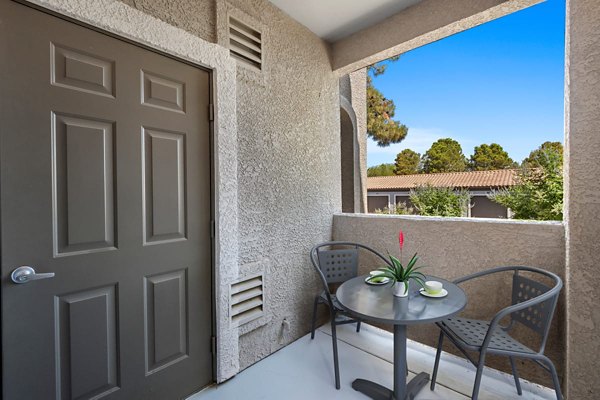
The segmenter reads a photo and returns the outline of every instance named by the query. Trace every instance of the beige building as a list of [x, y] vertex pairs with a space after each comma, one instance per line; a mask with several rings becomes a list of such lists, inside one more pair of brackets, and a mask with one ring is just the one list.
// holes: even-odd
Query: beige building
[[504, 170], [479, 171], [427, 174], [401, 175], [377, 177], [367, 177], [368, 212], [373, 213], [377, 210], [389, 209], [399, 203], [410, 205], [410, 191], [420, 186], [429, 185], [440, 188], [452, 188], [467, 191], [470, 196], [470, 205], [466, 217], [483, 218], [510, 218], [510, 211], [505, 207], [493, 201], [488, 197], [498, 190], [514, 186], [516, 182], [517, 171], [508, 169]]
[[[2, 390], [4, 398], [182, 398], [211, 383], [222, 383], [308, 333], [313, 299], [320, 289], [308, 255], [314, 243], [331, 240], [356, 240], [377, 248], [393, 247], [399, 227], [413, 238], [406, 249], [423, 255], [432, 273], [450, 279], [499, 265], [532, 265], [558, 273], [566, 283], [547, 348], [559, 371], [567, 399], [596, 399], [599, 393], [600, 309], [593, 294], [600, 285], [598, 241], [600, 227], [600, 7], [597, 0], [567, 0], [565, 107], [565, 220], [551, 223], [367, 215], [366, 152], [365, 68], [374, 63], [537, 4], [542, 0], [400, 0], [391, 2], [264, 0], [1, 0], [0, 5], [0, 151], [2, 238]], [[485, 303], [470, 303], [475, 316], [487, 315], [504, 300], [493, 289], [504, 282], [496, 281], [481, 289], [492, 294]], [[11, 276], [18, 266], [35, 266], [39, 281], [19, 285]], [[411, 338], [434, 346], [436, 327], [408, 331]], [[521, 376], [550, 386], [546, 372], [529, 365]]]

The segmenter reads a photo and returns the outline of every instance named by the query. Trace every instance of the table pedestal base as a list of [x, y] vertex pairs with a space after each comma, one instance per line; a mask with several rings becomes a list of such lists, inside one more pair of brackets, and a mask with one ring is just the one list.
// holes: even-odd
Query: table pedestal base
[[385, 387], [374, 382], [363, 379], [356, 379], [352, 384], [353, 389], [362, 393], [374, 400], [413, 400], [418, 392], [426, 385], [430, 378], [429, 374], [422, 372], [415, 376], [408, 384], [406, 388], [406, 395], [404, 399], [395, 399], [393, 391]]

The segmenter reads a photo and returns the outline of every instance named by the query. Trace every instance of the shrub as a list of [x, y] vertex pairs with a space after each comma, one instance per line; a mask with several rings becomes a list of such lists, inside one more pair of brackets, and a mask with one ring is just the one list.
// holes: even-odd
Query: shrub
[[468, 192], [463, 190], [456, 190], [450, 187], [446, 188], [437, 188], [430, 185], [417, 187], [410, 192], [410, 200], [419, 215], [430, 216], [460, 217], [468, 215], [470, 196]]
[[563, 220], [563, 186], [562, 153], [545, 149], [537, 158], [538, 167], [532, 169], [526, 165], [518, 174], [518, 184], [511, 188], [500, 190], [489, 196], [492, 200], [510, 209], [514, 218], [521, 219], [548, 220]]
[[456, 190], [453, 188], [438, 188], [428, 185], [411, 190], [409, 198], [413, 206], [409, 206], [406, 202], [400, 202], [390, 208], [376, 209], [374, 213], [379, 214], [412, 215], [436, 216], [451, 217], [467, 216], [470, 199], [469, 192], [462, 190]]
[[377, 214], [385, 214], [406, 215], [413, 215], [418, 214], [414, 208], [407, 205], [406, 202], [400, 202], [390, 207], [385, 207], [382, 209], [376, 209], [375, 212]]

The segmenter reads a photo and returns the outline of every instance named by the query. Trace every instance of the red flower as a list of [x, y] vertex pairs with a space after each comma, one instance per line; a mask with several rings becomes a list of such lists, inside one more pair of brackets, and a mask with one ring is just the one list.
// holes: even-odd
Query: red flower
[[403, 250], [404, 240], [404, 235], [401, 229], [399, 232], [398, 238], [399, 242], [400, 250], [401, 251]]

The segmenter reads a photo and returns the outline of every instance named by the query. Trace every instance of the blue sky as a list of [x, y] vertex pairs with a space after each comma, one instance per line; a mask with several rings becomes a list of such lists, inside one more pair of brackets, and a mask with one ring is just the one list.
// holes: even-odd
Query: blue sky
[[460, 142], [464, 153], [469, 157], [473, 152], [473, 147], [483, 143], [499, 142], [515, 161], [520, 161], [543, 142], [564, 140], [564, 54], [565, 0], [548, 0], [540, 4], [403, 54], [398, 61], [389, 64], [385, 74], [374, 79], [374, 85], [396, 104], [395, 118], [409, 127], [408, 137], [401, 143], [384, 148], [378, 147], [370, 138], [368, 144], [368, 166], [394, 162], [396, 154], [404, 148], [410, 148], [422, 154], [439, 138], [450, 137]]

